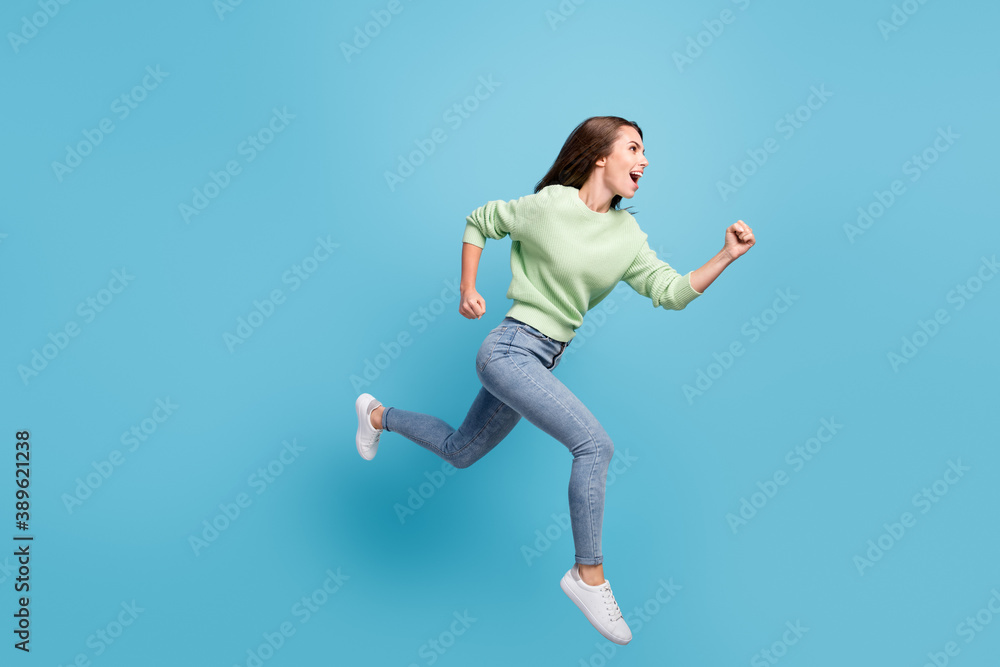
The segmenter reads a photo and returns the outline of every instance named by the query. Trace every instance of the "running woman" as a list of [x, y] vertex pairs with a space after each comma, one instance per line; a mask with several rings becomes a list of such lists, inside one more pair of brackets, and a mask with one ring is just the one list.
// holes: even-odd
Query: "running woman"
[[482, 387], [458, 430], [436, 417], [385, 405], [366, 392], [357, 397], [357, 449], [364, 460], [374, 458], [382, 431], [396, 432], [459, 468], [467, 468], [491, 451], [523, 417], [567, 447], [573, 457], [568, 495], [576, 562], [561, 579], [561, 588], [606, 639], [624, 645], [633, 638], [604, 574], [601, 540], [607, 470], [614, 451], [612, 439], [583, 403], [552, 373], [587, 312], [602, 301], [623, 280], [655, 306], [681, 311], [755, 243], [753, 230], [741, 220], [727, 227], [723, 249], [702, 266], [683, 275], [658, 258], [631, 213], [618, 207], [622, 198], [632, 199], [647, 166], [641, 128], [635, 123], [616, 116], [598, 116], [585, 120], [571, 132], [550, 170], [535, 187], [535, 193], [511, 201], [491, 200], [467, 216], [463, 240], [459, 314], [469, 319], [480, 319], [486, 312], [485, 301], [474, 286], [484, 241], [510, 236], [512, 280], [506, 296], [514, 302], [504, 318], [483, 340], [476, 357], [476, 371]]

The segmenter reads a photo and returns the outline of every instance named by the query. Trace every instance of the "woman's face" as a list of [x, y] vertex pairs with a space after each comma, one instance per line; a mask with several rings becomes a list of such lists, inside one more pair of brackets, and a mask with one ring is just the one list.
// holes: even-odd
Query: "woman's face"
[[605, 160], [604, 182], [612, 192], [625, 198], [632, 198], [638, 188], [638, 181], [648, 163], [644, 155], [644, 148], [641, 137], [634, 127], [627, 125], [620, 128], [618, 137], [609, 156]]

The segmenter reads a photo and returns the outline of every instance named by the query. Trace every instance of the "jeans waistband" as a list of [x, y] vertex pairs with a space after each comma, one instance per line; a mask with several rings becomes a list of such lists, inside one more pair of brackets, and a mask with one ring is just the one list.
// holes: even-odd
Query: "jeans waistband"
[[534, 332], [548, 340], [561, 346], [564, 350], [571, 341], [560, 341], [550, 337], [531, 325], [516, 318], [510, 316], [506, 316], [503, 321], [511, 324], [512, 325], [526, 327], [530, 329]]

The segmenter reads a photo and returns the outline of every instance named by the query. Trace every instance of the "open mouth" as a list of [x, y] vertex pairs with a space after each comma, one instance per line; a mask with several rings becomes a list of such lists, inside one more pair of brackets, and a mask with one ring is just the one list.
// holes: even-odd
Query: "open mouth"
[[631, 173], [630, 171], [630, 176], [633, 181], [637, 186], [638, 184], [639, 178], [643, 177], [642, 176], [642, 172], [638, 171], [632, 171]]

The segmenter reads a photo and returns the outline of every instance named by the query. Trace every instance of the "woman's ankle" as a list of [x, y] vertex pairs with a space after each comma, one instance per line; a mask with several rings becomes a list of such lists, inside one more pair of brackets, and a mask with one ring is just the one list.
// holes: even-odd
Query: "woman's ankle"
[[605, 579], [603, 572], [603, 564], [584, 564], [580, 563], [578, 567], [581, 579], [588, 585], [593, 586], [598, 586], [604, 583]]
[[384, 412], [384, 406], [379, 406], [373, 410], [371, 414], [370, 421], [371, 425], [376, 429], [383, 429], [382, 417]]

